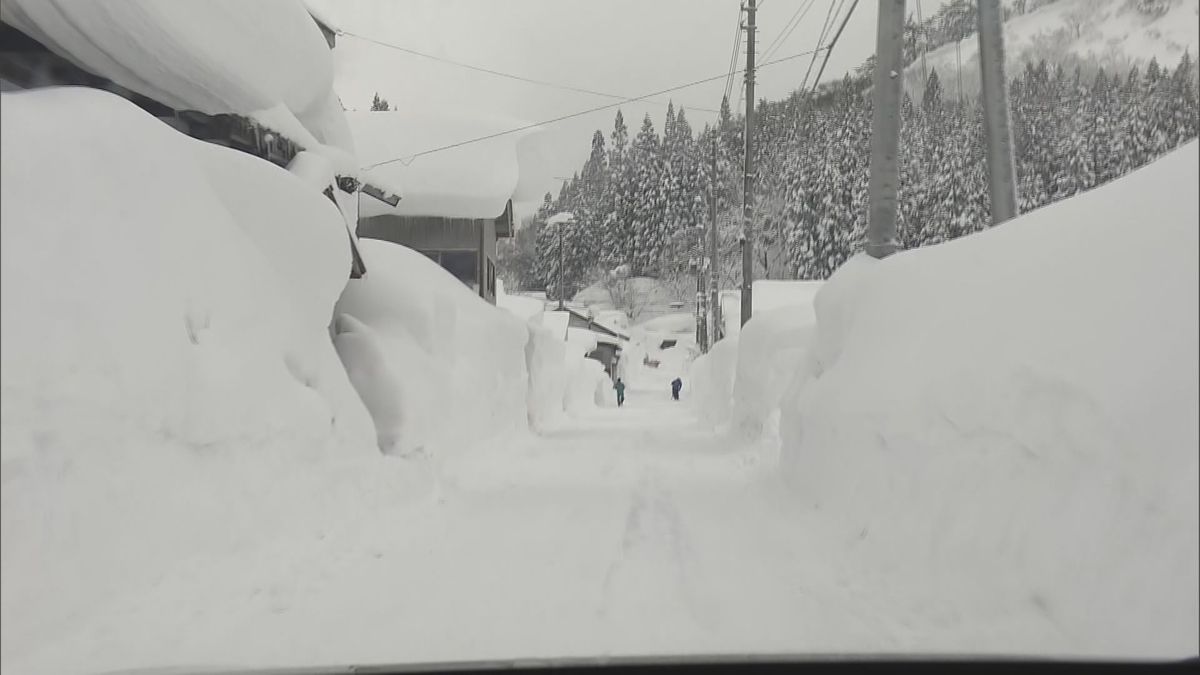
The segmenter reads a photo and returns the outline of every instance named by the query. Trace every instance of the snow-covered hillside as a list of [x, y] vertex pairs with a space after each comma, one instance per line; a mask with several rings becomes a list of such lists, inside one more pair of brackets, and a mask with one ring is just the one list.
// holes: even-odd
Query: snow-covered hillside
[[842, 522], [845, 538], [859, 541], [841, 554], [888, 581], [888, 599], [912, 607], [913, 619], [935, 627], [924, 647], [947, 650], [983, 638], [954, 616], [1015, 616], [1030, 606], [1051, 617], [1090, 654], [1195, 654], [1200, 621], [1200, 547], [1198, 298], [1200, 144], [1194, 142], [1115, 182], [978, 234], [884, 259], [854, 258], [833, 276], [816, 298], [818, 329], [807, 376], [800, 377], [782, 408], [783, 460], [799, 496]]
[[[1200, 0], [1164, 0], [1158, 4], [1166, 9], [1160, 14], [1140, 13], [1132, 0], [1058, 0], [1011, 18], [1005, 23], [1004, 31], [1007, 67], [1010, 73], [1019, 72], [1026, 62], [1046, 59], [1052, 63], [1060, 63], [1074, 58], [1103, 67], [1110, 73], [1124, 74], [1134, 65], [1143, 66], [1154, 57], [1163, 65], [1174, 66], [1186, 51], [1195, 58], [1200, 50]], [[973, 97], [979, 90], [978, 40], [974, 33], [957, 44], [950, 43], [928, 52], [924, 63], [919, 59], [906, 70], [905, 89], [918, 101], [925, 87], [923, 69], [937, 70], [947, 97], [957, 96], [960, 74], [964, 95]]]

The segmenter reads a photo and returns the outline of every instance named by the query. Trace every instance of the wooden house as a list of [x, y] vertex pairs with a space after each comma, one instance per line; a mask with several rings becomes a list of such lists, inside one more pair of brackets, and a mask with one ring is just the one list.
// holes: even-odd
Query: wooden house
[[403, 245], [425, 254], [489, 302], [496, 304], [496, 290], [497, 242], [499, 238], [512, 236], [513, 230], [512, 202], [508, 199], [503, 211], [493, 218], [474, 218], [431, 215], [406, 215], [387, 213], [370, 216], [360, 216], [357, 233], [360, 238], [384, 240]]

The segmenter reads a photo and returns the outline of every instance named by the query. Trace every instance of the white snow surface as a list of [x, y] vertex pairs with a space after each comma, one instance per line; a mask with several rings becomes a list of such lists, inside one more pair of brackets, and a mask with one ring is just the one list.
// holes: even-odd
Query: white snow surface
[[[979, 234], [879, 260], [855, 258], [837, 272], [817, 296], [818, 339], [806, 380], [797, 381], [782, 413], [783, 459], [798, 495], [824, 512], [839, 514], [850, 546], [834, 554], [838, 559], [873, 558], [875, 579], [895, 578], [879, 600], [908, 608], [910, 618], [936, 628], [919, 643], [943, 651], [975, 645], [1127, 656], [1195, 655], [1200, 619], [1198, 488], [1198, 210], [1195, 190], [1200, 174], [1200, 146], [1194, 142], [1118, 181]], [[1056, 629], [1038, 634], [1019, 618], [1031, 611]], [[963, 616], [994, 618], [987, 629]]]
[[340, 170], [354, 175], [353, 143], [341, 105], [333, 89], [333, 61], [326, 41], [303, 3], [296, 0], [206, 0], [202, 2], [158, 2], [154, 0], [124, 0], [120, 2], [79, 2], [72, 0], [3, 0], [0, 4], [0, 17], [80, 66], [175, 109], [210, 113], [235, 113], [253, 117], [308, 149], [327, 153]]
[[[525, 347], [529, 332], [515, 316], [486, 302], [439, 265], [418, 252], [401, 245], [379, 240], [360, 240], [360, 249], [369, 272], [363, 278], [349, 281], [335, 309], [340, 319], [347, 314], [371, 329], [367, 332], [349, 323], [361, 337], [355, 341], [362, 350], [339, 347], [344, 360], [365, 363], [351, 372], [372, 372], [375, 363], [389, 374], [390, 386], [373, 380], [367, 389], [359, 388], [369, 409], [388, 411], [384, 418], [374, 417], [384, 452], [398, 454], [441, 454], [455, 451], [472, 442], [524, 429], [527, 421]], [[401, 411], [370, 402], [370, 391], [401, 402]]]
[[332, 348], [326, 326], [347, 273], [350, 253], [342, 219], [329, 201], [291, 173], [248, 155], [189, 139], [116, 95], [89, 89], [68, 88], [1, 94], [4, 118], [0, 133], [0, 459], [2, 470], [1, 658], [7, 673], [14, 659], [148, 588], [163, 575], [205, 558], [252, 550], [268, 541], [329, 520], [318, 504], [348, 490], [371, 499], [377, 487], [402, 476], [386, 467], [374, 472], [351, 468], [375, 461], [370, 422]]
[[420, 113], [412, 111], [352, 111], [346, 113], [358, 152], [362, 179], [382, 185], [398, 185], [402, 200], [394, 208], [371, 198], [363, 202], [364, 216], [387, 214], [472, 218], [496, 218], [504, 212], [507, 203], [517, 192], [520, 182], [518, 145], [538, 130], [534, 128], [417, 157], [412, 155], [524, 126], [528, 123], [470, 110], [448, 109], [434, 112]]
[[[715, 429], [734, 432], [739, 441], [755, 441], [764, 437], [776, 439], [779, 406], [785, 391], [795, 378], [813, 345], [816, 321], [814, 300], [824, 281], [807, 281], [758, 280], [753, 283], [754, 314], [747, 325], [716, 344], [710, 353], [697, 358], [691, 369], [693, 395], [690, 402], [698, 417]], [[740, 300], [728, 306], [733, 315], [726, 317], [726, 323], [740, 324]]]
[[[1198, 651], [1197, 309], [1197, 143], [1127, 177], [978, 235], [877, 261], [854, 258], [816, 294], [817, 334], [781, 403], [782, 449], [713, 432], [688, 403], [672, 402], [664, 382], [632, 383], [619, 410], [597, 362], [567, 360], [565, 324], [548, 342], [539, 320], [491, 307], [423, 256], [386, 242], [364, 242], [370, 278], [351, 283], [337, 303], [336, 342], [350, 375], [339, 366], [327, 328], [350, 261], [342, 226], [329, 203], [298, 175], [185, 138], [114, 96], [96, 92], [3, 93], [0, 300], [3, 563], [0, 575], [0, 667], [4, 672], [67, 675], [149, 667], [254, 667], [572, 656], [743, 653], [955, 653], [1174, 657]], [[733, 338], [694, 363], [678, 316], [633, 331], [643, 353], [662, 335], [678, 339], [675, 367], [724, 377], [733, 397]], [[562, 346], [563, 415], [532, 436], [522, 430], [533, 400], [553, 403], [554, 377], [535, 383], [556, 352]], [[385, 457], [374, 446], [391, 432], [435, 457]], [[763, 321], [765, 344], [785, 344], [793, 323]], [[465, 428], [448, 432], [403, 424], [415, 414]], [[239, 176], [263, 195], [264, 207], [225, 185]]]
[[544, 300], [525, 296], [501, 294], [497, 298], [497, 306], [510, 312], [526, 323], [529, 336], [525, 349], [526, 368], [529, 374], [527, 396], [529, 427], [541, 433], [559, 428], [566, 420], [565, 413], [575, 416], [583, 415], [599, 407], [615, 406], [615, 394], [612, 390], [612, 382], [598, 362], [585, 356], [603, 336], [594, 332], [566, 327], [569, 316], [566, 312], [546, 311]]

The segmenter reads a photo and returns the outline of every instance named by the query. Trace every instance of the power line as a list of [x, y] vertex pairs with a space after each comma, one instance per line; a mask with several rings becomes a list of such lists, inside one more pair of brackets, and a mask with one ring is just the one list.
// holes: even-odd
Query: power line
[[740, 53], [741, 40], [742, 36], [741, 13], [741, 8], [739, 4], [739, 9], [735, 26], [734, 43], [728, 66], [728, 73], [724, 89], [724, 99], [728, 99], [732, 91], [732, 84], [737, 65], [737, 58]]
[[[437, 56], [399, 45], [379, 40], [348, 31], [342, 31], [340, 34], [356, 38], [380, 46], [392, 49], [420, 57], [499, 77], [552, 88], [597, 96], [613, 99], [623, 100], [627, 97], [610, 93], [522, 76]], [[690, 109], [717, 114], [717, 110], [695, 106]], [[660, 105], [669, 105], [658, 101], [648, 100], [648, 102]]]
[[[822, 29], [819, 35], [817, 43], [819, 47], [823, 43], [828, 31], [834, 11], [835, 4], [836, 0], [831, 0], [829, 11], [822, 25]], [[801, 84], [800, 90], [803, 91], [807, 86], [808, 79], [816, 60], [818, 54], [814, 53]]]
[[[641, 101], [648, 98], [720, 80], [727, 77], [727, 73], [715, 76], [701, 79], [635, 97], [542, 121], [446, 145], [405, 156], [372, 164], [361, 168], [367, 170], [397, 162], [407, 165], [419, 157], [535, 128], [618, 107], [626, 103]], [[789, 61], [819, 52], [821, 48], [818, 48], [759, 64], [760, 68]], [[735, 74], [742, 73], [745, 69], [738, 69]]]
[[768, 46], [764, 51], [764, 58], [769, 58], [784, 45], [803, 19], [815, 4], [815, 0], [807, 0], [807, 3], [800, 5], [784, 27], [772, 42]]
[[842, 22], [825, 51], [825, 55], [820, 68], [814, 81], [813, 88], [814, 93], [831, 55], [833, 49], [841, 35], [858, 3], [858, 0], [854, 0]]

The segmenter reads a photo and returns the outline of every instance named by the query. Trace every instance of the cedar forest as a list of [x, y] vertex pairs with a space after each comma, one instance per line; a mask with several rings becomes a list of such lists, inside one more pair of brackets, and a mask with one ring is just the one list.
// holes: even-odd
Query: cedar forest
[[[740, 284], [743, 124], [724, 99], [716, 122], [695, 133], [684, 110], [668, 106], [661, 136], [648, 115], [633, 132], [619, 110], [610, 133], [593, 133], [590, 157], [556, 197], [548, 192], [536, 214], [525, 221], [514, 239], [500, 243], [501, 274], [510, 290], [545, 289], [549, 298], [558, 298], [559, 233], [544, 222], [556, 212], [571, 211], [576, 219], [563, 229], [564, 284], [567, 297], [614, 272], [674, 281], [691, 275], [700, 254], [701, 228], [709, 223], [709, 195], [716, 184], [721, 288], [735, 288]], [[1197, 69], [1192, 55], [1185, 53], [1174, 67], [1151, 60], [1146, 66], [1113, 73], [1089, 63], [1040, 60], [1010, 74], [1009, 92], [1022, 213], [1064, 199], [1128, 173], [1193, 138], [1198, 134]], [[755, 200], [755, 279], [824, 279], [860, 248], [866, 225], [870, 144], [872, 59], [841, 81], [776, 102], [760, 101], [756, 107], [758, 130]], [[947, 241], [986, 228], [990, 214], [982, 117], [979, 99], [955, 96], [946, 81], [954, 76], [930, 69], [916, 100], [906, 92], [902, 109], [898, 231], [905, 249]], [[964, 35], [975, 20], [972, 2], [954, 1], [923, 23], [908, 21], [905, 61], [915, 64], [919, 49], [930, 50]], [[717, 175], [710, 168], [715, 151]]]

